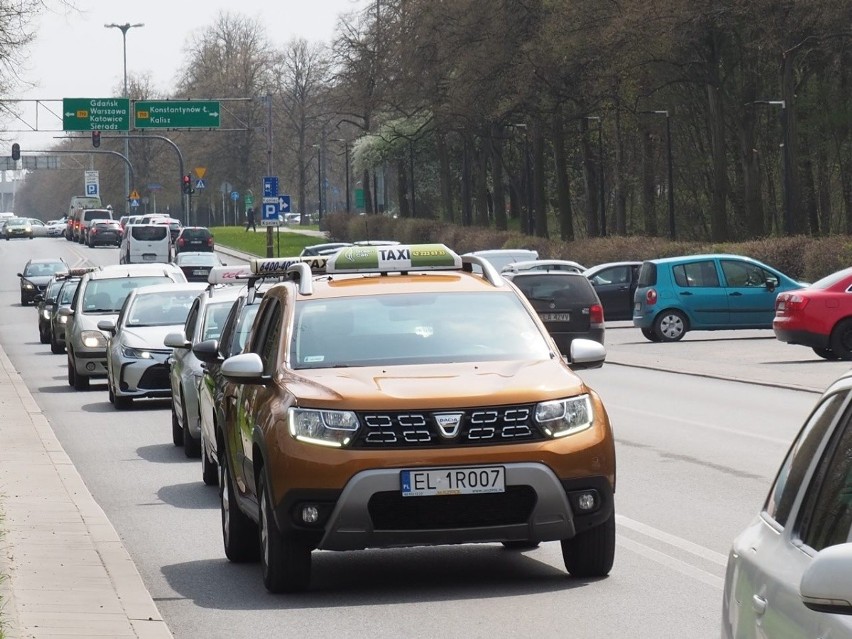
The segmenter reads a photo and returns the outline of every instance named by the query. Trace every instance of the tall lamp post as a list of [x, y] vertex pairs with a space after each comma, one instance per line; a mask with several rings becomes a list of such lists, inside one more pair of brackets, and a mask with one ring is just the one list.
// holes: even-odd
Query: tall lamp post
[[350, 176], [349, 141], [341, 138], [333, 138], [329, 140], [344, 143], [345, 165], [345, 178], [346, 200], [346, 210], [347, 214], [351, 213], [350, 202]]
[[605, 205], [604, 172], [603, 161], [602, 138], [602, 118], [599, 116], [586, 116], [585, 119], [597, 121], [598, 125], [598, 141], [599, 197], [600, 237], [607, 236]]
[[667, 160], [667, 178], [669, 229], [669, 236], [673, 241], [675, 237], [674, 191], [673, 178], [673, 162], [672, 149], [671, 126], [671, 118], [669, 110], [655, 110], [653, 111], [640, 111], [639, 114], [646, 114], [663, 115], [666, 119]]
[[[145, 23], [141, 23], [129, 24], [131, 23], [119, 24], [112, 23], [103, 25], [106, 28], [116, 28], [120, 30], [122, 34], [123, 44], [123, 75], [124, 93], [123, 97], [129, 98], [127, 79], [127, 62], [126, 39], [127, 31], [132, 28], [143, 27]], [[125, 213], [130, 214], [130, 177], [129, 170], [126, 166], [125, 171]], [[124, 153], [125, 157], [129, 158], [129, 139], [125, 132], [124, 143]]]
[[793, 234], [793, 226], [791, 196], [791, 186], [792, 168], [790, 160], [789, 146], [789, 125], [787, 109], [785, 100], [758, 100], [750, 103], [754, 105], [760, 104], [780, 107], [780, 112], [782, 131], [782, 141], [781, 145], [782, 153], [782, 167], [784, 231], [788, 236]]
[[322, 148], [320, 144], [315, 144], [311, 146], [317, 149], [318, 175], [318, 221], [322, 221], [323, 209], [323, 187], [322, 164]]

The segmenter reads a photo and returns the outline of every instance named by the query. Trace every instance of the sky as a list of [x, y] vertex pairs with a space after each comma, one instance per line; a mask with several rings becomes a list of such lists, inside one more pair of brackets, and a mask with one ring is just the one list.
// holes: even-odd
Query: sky
[[[119, 97], [123, 82], [123, 48], [121, 31], [116, 28], [104, 28], [105, 24], [143, 23], [144, 27], [130, 28], [126, 35], [127, 76], [149, 74], [156, 89], [162, 93], [171, 93], [186, 57], [184, 50], [191, 36], [212, 24], [221, 10], [259, 19], [266, 27], [270, 42], [278, 48], [297, 36], [312, 41], [331, 42], [339, 14], [362, 8], [366, 0], [163, 0], [68, 0], [77, 10], [62, 9], [60, 0], [47, 0], [51, 8], [33, 22], [36, 39], [26, 50], [24, 67], [19, 69], [20, 77], [35, 86], [20, 86], [13, 98], [28, 100], [58, 100], [75, 97], [96, 98]], [[61, 102], [50, 103], [37, 108], [34, 101], [18, 104], [25, 123], [14, 121], [1, 123], [7, 130], [26, 128], [37, 125], [39, 129], [54, 129], [49, 133], [32, 133], [8, 132], [5, 137], [19, 140], [23, 149], [51, 144], [53, 136], [63, 135], [61, 121], [49, 111], [61, 112]]]

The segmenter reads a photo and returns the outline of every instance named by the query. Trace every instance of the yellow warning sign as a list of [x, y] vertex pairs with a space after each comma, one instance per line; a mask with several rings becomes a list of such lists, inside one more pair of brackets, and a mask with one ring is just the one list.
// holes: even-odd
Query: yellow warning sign
[[194, 170], [198, 179], [203, 179], [206, 173], [206, 167], [196, 167]]
[[134, 190], [129, 194], [129, 199], [136, 200], [140, 199], [140, 195], [139, 195], [138, 191]]

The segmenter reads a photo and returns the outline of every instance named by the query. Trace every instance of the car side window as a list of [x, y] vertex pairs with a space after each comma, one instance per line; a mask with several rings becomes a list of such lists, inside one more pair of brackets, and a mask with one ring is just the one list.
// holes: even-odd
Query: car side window
[[721, 260], [721, 266], [726, 282], [729, 287], [762, 287], [766, 284], [769, 274], [762, 268], [756, 265], [745, 262], [733, 260]]
[[274, 371], [277, 361], [278, 344], [281, 332], [281, 308], [278, 300], [272, 300], [261, 308], [261, 315], [258, 319], [260, 331], [256, 338], [252, 338], [252, 351], [259, 355], [264, 365], [264, 374], [271, 375]]
[[197, 298], [193, 303], [186, 320], [184, 328], [184, 334], [187, 340], [192, 340], [195, 334], [195, 330], [199, 315], [199, 306], [200, 302]]
[[804, 543], [817, 551], [833, 545], [849, 542], [852, 523], [852, 412], [847, 411], [838, 427], [834, 429], [834, 435], [822, 456], [804, 498], [798, 530], [799, 536]]
[[838, 393], [825, 399], [814, 409], [793, 443], [779, 471], [765, 504], [764, 511], [782, 527], [786, 525], [794, 503], [808, 469], [828, 431], [840, 412], [845, 402], [845, 395]]
[[674, 279], [677, 285], [683, 287], [720, 287], [718, 275], [714, 261], [710, 260], [676, 265], [673, 268]]

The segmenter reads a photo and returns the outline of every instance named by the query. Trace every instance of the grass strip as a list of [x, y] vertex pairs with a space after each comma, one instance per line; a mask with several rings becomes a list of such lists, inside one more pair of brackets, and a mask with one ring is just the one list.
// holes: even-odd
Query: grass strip
[[[215, 227], [210, 229], [214, 236], [216, 245], [228, 247], [232, 249], [265, 258], [267, 254], [267, 230], [259, 226], [256, 232], [247, 231], [242, 227]], [[279, 234], [273, 230], [272, 237], [272, 257], [287, 257], [299, 255], [304, 247], [324, 242], [324, 238], [298, 233], [294, 233], [282, 230]]]

